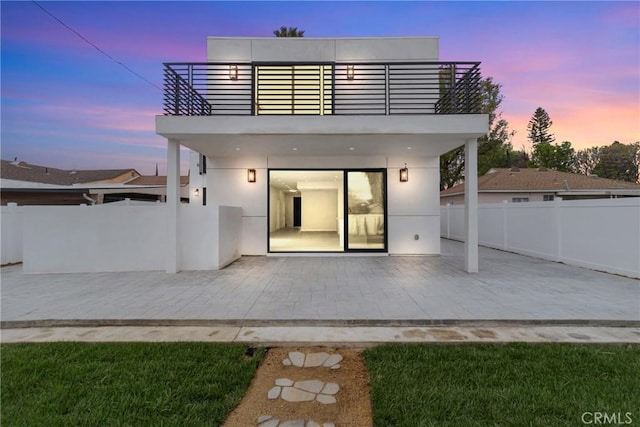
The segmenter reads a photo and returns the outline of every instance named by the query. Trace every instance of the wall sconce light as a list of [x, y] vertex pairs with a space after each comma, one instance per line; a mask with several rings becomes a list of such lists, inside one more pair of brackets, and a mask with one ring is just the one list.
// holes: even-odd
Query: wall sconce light
[[232, 80], [237, 80], [238, 78], [238, 66], [236, 65], [230, 65], [229, 68], [229, 78]]
[[400, 182], [408, 182], [408, 169], [405, 162], [405, 166], [399, 170], [399, 178]]
[[354, 79], [355, 72], [354, 67], [354, 65], [347, 65], [346, 71], [347, 79], [352, 80]]
[[254, 169], [248, 169], [247, 175], [247, 179], [249, 183], [255, 183], [256, 181], [256, 170]]
[[199, 197], [199, 190], [197, 187], [194, 191], [194, 197]]

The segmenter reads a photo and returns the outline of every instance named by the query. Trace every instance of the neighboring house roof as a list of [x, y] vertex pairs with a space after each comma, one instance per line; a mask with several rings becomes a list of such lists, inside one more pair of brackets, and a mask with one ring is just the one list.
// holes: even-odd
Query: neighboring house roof
[[[478, 192], [560, 192], [606, 190], [633, 190], [640, 191], [640, 184], [601, 178], [594, 175], [590, 176], [556, 171], [543, 168], [494, 168], [478, 179]], [[464, 184], [459, 184], [440, 192], [441, 197], [464, 194]]]
[[[126, 183], [128, 185], [133, 185], [156, 186], [166, 186], [167, 178], [166, 176], [140, 176]], [[183, 186], [189, 184], [189, 176], [180, 176], [180, 185]]]
[[68, 185], [93, 183], [117, 180], [114, 182], [124, 182], [141, 175], [134, 169], [94, 170], [66, 170], [30, 164], [23, 162], [1, 160], [0, 177], [4, 180], [20, 181], [56, 185]]

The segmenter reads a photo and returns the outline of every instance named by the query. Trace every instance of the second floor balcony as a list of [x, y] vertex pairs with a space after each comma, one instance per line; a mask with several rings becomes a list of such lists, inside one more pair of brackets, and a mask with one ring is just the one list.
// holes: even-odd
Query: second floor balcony
[[205, 63], [164, 63], [164, 114], [172, 116], [267, 115], [395, 115], [480, 114], [482, 102], [480, 86], [481, 76], [480, 62], [307, 63], [252, 63], [209, 62]]

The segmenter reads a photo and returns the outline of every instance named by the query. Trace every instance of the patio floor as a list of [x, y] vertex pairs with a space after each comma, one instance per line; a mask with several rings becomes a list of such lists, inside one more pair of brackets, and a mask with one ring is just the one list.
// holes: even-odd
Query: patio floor
[[243, 322], [288, 320], [340, 322], [357, 320], [372, 324], [393, 321], [425, 322], [479, 320], [551, 321], [640, 321], [640, 280], [627, 278], [480, 247], [480, 274], [469, 274], [463, 271], [463, 243], [442, 240], [442, 256], [433, 257], [244, 257], [222, 271], [186, 271], [174, 275], [158, 272], [24, 275], [20, 265], [1, 268], [1, 321], [59, 320], [173, 320], [239, 321]]

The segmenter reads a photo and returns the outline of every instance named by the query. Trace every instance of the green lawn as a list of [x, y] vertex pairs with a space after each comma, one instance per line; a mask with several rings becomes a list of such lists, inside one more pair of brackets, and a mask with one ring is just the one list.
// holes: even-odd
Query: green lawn
[[[466, 426], [470, 425], [543, 426], [581, 425], [583, 412], [621, 414], [620, 422], [627, 422], [626, 413], [630, 413], [634, 424], [640, 421], [640, 346], [537, 344], [469, 345], [388, 345], [367, 349], [364, 354], [371, 381], [371, 393], [375, 426]], [[183, 426], [220, 425], [245, 393], [264, 352], [246, 357], [246, 346], [193, 343], [165, 344], [120, 343], [99, 344], [52, 343], [48, 344], [6, 344], [1, 346], [1, 425], [6, 426], [112, 426]]]
[[[365, 350], [365, 358], [370, 377], [375, 426], [480, 426], [493, 425], [516, 426], [550, 426], [583, 425], [581, 418], [584, 412], [622, 413], [621, 423], [627, 421], [624, 414], [630, 411], [633, 423], [640, 423], [640, 346], [539, 344], [507, 344], [501, 345], [388, 345]], [[585, 421], [594, 421], [588, 415]]]
[[245, 356], [246, 346], [192, 343], [168, 344], [117, 343], [101, 344], [52, 343], [48, 344], [6, 344], [1, 346], [1, 404], [2, 426], [109, 426], [113, 425], [150, 426], [220, 425], [243, 396], [263, 355], [261, 350], [251, 357]]

